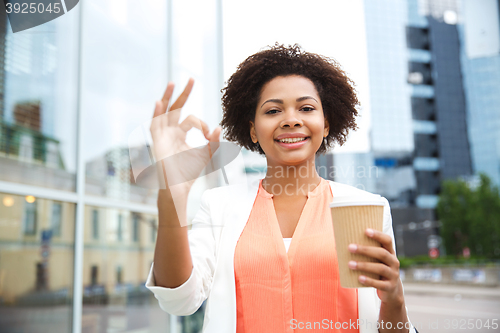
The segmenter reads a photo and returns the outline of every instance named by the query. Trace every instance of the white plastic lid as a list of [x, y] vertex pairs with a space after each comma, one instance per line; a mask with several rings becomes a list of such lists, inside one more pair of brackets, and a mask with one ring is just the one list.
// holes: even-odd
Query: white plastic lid
[[355, 206], [384, 206], [384, 201], [380, 195], [375, 195], [374, 193], [373, 197], [363, 198], [358, 197], [360, 196], [340, 196], [334, 197], [332, 202], [330, 204], [330, 208], [336, 207]]

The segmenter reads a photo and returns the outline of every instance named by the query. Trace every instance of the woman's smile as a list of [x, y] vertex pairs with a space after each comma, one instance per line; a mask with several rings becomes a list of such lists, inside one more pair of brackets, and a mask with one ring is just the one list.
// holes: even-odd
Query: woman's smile
[[285, 148], [286, 149], [294, 149], [299, 148], [303, 146], [308, 142], [309, 138], [310, 137], [294, 137], [296, 138], [290, 137], [286, 137], [288, 138], [279, 139], [275, 140], [280, 146]]

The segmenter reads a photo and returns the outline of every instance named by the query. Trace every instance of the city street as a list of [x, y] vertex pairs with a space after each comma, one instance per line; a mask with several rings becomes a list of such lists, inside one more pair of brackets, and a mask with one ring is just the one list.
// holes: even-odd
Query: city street
[[420, 332], [462, 332], [473, 333], [500, 332], [500, 288], [494, 288], [451, 286], [428, 286], [421, 284], [405, 284], [405, 298], [409, 316], [412, 322]]

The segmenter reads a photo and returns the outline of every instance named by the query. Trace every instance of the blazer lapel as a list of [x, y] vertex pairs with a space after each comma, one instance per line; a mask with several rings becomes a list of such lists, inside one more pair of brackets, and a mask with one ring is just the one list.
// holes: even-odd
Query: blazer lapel
[[[221, 234], [220, 245], [217, 255], [217, 266], [214, 275], [212, 288], [207, 306], [207, 312], [209, 307], [216, 313], [217, 322], [210, 325], [212, 329], [209, 331], [207, 326], [207, 332], [236, 332], [236, 320], [237, 316], [236, 309], [235, 279], [234, 272], [234, 253], [237, 242], [247, 222], [257, 194], [258, 186], [258, 182], [249, 186], [245, 184], [239, 184], [236, 186], [228, 186], [227, 195], [221, 200], [227, 200], [225, 205], [226, 211], [223, 216], [223, 222], [224, 226]], [[204, 327], [209, 324], [208, 323], [204, 323]], [[205, 318], [210, 320], [210, 316]]]
[[378, 319], [378, 309], [380, 309], [380, 300], [376, 293], [376, 289], [372, 288], [358, 288], [358, 308], [359, 312], [358, 316], [360, 321], [359, 322], [359, 333], [374, 333], [378, 332], [376, 327]]

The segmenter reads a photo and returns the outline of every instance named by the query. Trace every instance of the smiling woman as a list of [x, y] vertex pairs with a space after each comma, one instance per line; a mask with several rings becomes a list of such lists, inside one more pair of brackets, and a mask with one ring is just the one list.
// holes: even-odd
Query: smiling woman
[[[326, 152], [335, 143], [343, 145], [350, 130], [355, 130], [358, 101], [351, 81], [334, 60], [315, 54], [305, 52], [298, 46], [275, 45], [246, 59], [229, 79], [223, 95], [223, 117], [221, 124], [226, 139], [265, 156], [267, 163], [266, 177], [244, 194], [243, 189], [229, 186], [207, 190], [202, 197], [200, 210], [193, 221], [193, 228], [187, 232], [184, 212], [175, 209], [185, 209], [190, 183], [158, 191], [159, 224], [154, 263], [146, 285], [155, 295], [165, 311], [178, 315], [191, 315], [207, 300], [203, 332], [249, 333], [254, 332], [293, 332], [299, 322], [329, 323], [333, 331], [370, 333], [381, 332], [415, 332], [407, 316], [388, 202], [384, 199], [383, 232], [366, 229], [366, 237], [373, 239], [378, 246], [349, 245], [349, 251], [375, 259], [374, 263], [348, 262], [349, 269], [360, 271], [359, 281], [366, 289], [342, 288], [339, 281], [339, 267], [336, 249], [329, 203], [337, 196], [354, 196], [362, 200], [377, 197], [371, 193], [321, 178], [315, 168], [315, 156]], [[211, 134], [204, 122], [191, 116], [178, 125], [179, 113], [192, 89], [191, 80], [172, 108], [167, 111], [174, 84], [169, 85], [161, 102], [156, 103], [155, 117], [166, 115], [161, 126], [155, 127], [153, 135], [154, 145], [171, 152], [190, 148], [184, 143], [186, 132], [194, 126], [202, 131], [208, 140], [218, 144], [220, 129], [215, 129]], [[203, 167], [209, 160], [210, 147], [218, 147], [215, 143], [197, 151], [192, 158], [176, 165], [163, 166], [167, 184], [173, 168]], [[185, 204], [173, 206], [173, 197]], [[316, 333], [326, 328], [313, 326]], [[367, 276], [381, 276], [377, 280]]]

